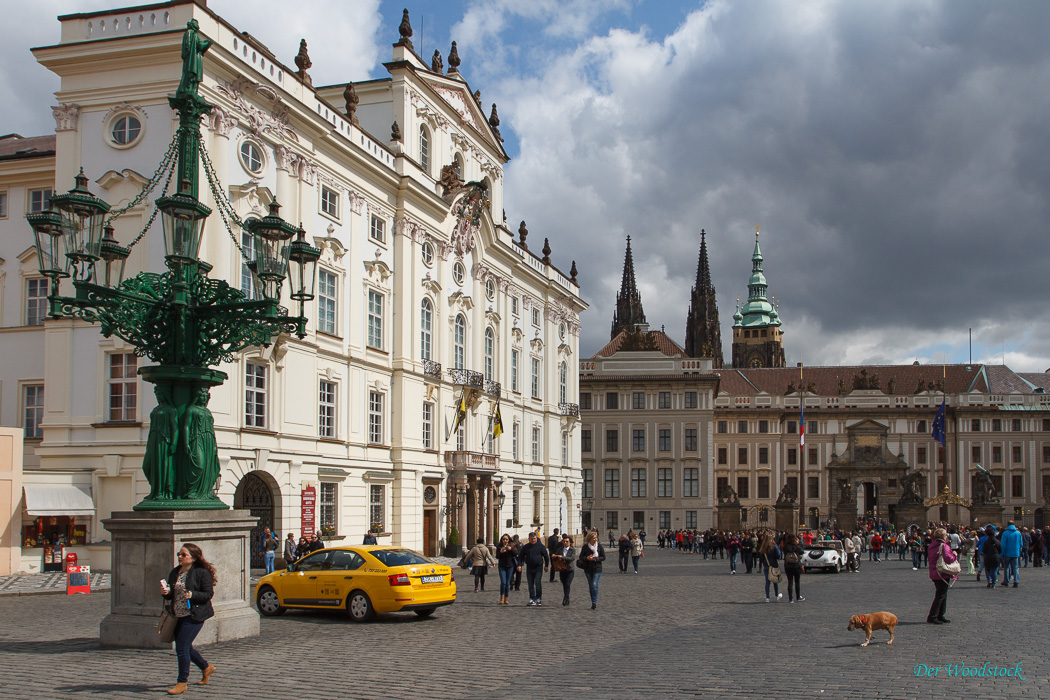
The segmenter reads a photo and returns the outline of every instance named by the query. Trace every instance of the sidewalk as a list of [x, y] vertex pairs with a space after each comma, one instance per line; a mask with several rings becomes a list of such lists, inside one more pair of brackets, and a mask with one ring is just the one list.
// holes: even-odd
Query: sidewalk
[[[19, 574], [4, 577], [0, 577], [0, 596], [12, 596], [54, 594], [66, 594], [66, 574], [59, 572], [55, 573]], [[91, 577], [91, 592], [111, 590], [111, 577], [110, 572], [92, 572]]]

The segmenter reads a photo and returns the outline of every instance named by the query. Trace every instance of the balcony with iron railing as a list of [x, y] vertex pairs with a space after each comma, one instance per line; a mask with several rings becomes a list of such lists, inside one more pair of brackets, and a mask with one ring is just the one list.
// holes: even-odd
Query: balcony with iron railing
[[485, 380], [484, 385], [484, 391], [491, 396], [498, 398], [501, 396], [501, 383], [493, 380]]
[[431, 360], [423, 360], [422, 364], [424, 376], [439, 380], [442, 378], [442, 364]]
[[500, 470], [499, 455], [467, 451], [448, 451], [444, 453], [446, 471], [466, 471], [470, 473], [492, 473]]
[[462, 369], [448, 369], [446, 372], [452, 385], [467, 387], [480, 390], [484, 390], [484, 374], [472, 370]]
[[566, 416], [579, 418], [580, 414], [579, 405], [574, 403], [559, 403], [559, 412], [561, 416]]

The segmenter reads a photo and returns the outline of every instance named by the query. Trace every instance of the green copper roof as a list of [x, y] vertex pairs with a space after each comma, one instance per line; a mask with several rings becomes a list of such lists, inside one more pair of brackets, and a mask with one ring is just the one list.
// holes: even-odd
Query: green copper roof
[[779, 315], [767, 297], [768, 286], [763, 270], [763, 258], [758, 239], [758, 234], [756, 231], [756, 241], [752, 259], [752, 272], [748, 285], [749, 294], [747, 302], [739, 313], [734, 316], [734, 327], [754, 327], [781, 326]]

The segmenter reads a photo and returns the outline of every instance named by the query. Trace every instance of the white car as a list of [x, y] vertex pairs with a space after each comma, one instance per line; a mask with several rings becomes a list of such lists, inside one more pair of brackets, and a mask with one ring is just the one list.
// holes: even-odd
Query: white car
[[833, 571], [837, 573], [845, 569], [846, 563], [846, 556], [841, 542], [836, 540], [815, 542], [811, 545], [804, 545], [802, 563], [806, 570], [820, 569]]

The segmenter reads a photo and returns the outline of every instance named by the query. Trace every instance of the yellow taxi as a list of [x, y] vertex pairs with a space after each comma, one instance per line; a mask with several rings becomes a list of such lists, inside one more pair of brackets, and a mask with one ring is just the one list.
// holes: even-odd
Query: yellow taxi
[[363, 545], [322, 549], [308, 555], [289, 565], [288, 569], [266, 575], [257, 583], [255, 595], [259, 612], [265, 616], [279, 616], [288, 608], [344, 609], [354, 622], [370, 621], [377, 613], [412, 611], [421, 617], [428, 617], [440, 606], [452, 604], [456, 597], [456, 586], [450, 566], [439, 565], [413, 550], [377, 545]]

